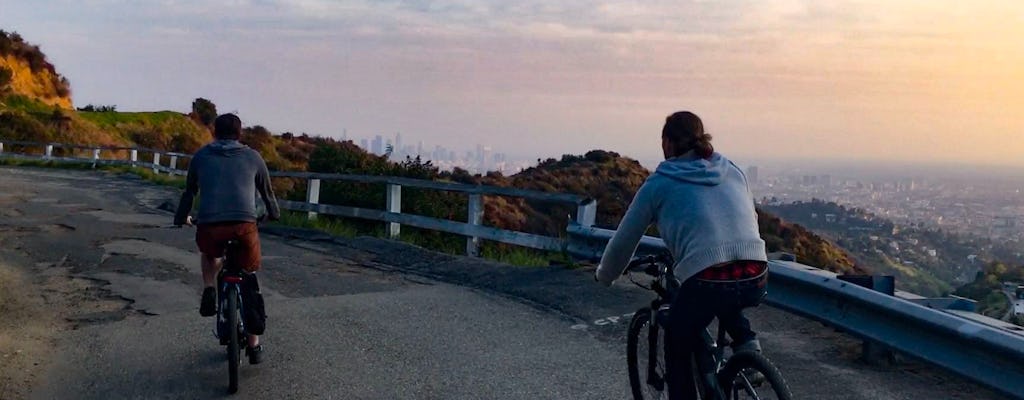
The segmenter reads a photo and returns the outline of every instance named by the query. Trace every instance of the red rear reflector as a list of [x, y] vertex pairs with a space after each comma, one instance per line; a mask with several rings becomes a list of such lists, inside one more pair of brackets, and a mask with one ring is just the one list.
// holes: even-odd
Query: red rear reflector
[[231, 283], [240, 283], [243, 281], [242, 277], [236, 276], [226, 276], [222, 279], [226, 282]]

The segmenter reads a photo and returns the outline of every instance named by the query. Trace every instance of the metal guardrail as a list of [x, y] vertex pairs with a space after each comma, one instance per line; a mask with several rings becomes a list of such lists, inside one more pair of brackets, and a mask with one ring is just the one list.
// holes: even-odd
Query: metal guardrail
[[[869, 341], [883, 344], [889, 348], [944, 368], [1014, 398], [1024, 399], [1024, 328], [961, 309], [961, 298], [930, 299], [904, 292], [891, 296], [842, 280], [834, 273], [794, 262], [773, 260], [768, 263], [771, 274], [766, 303], [796, 314], [822, 322]], [[570, 238], [568, 251], [576, 256], [591, 259], [598, 258], [615, 231], [569, 224], [568, 233]], [[661, 239], [645, 236], [637, 253], [658, 252], [666, 250]]]
[[[398, 236], [400, 224], [453, 233], [467, 236], [467, 254], [478, 255], [480, 238], [545, 250], [564, 251], [580, 259], [598, 260], [614, 231], [594, 227], [597, 203], [581, 196], [392, 177], [290, 172], [274, 172], [271, 176], [304, 179], [308, 181], [306, 202], [280, 200], [282, 208], [308, 212], [311, 219], [319, 213], [387, 222], [389, 236]], [[1024, 329], [965, 310], [971, 308], [968, 301], [958, 298], [926, 298], [897, 290], [893, 296], [871, 290], [840, 279], [836, 274], [790, 261], [773, 260], [768, 264], [772, 274], [766, 303], [827, 324], [874, 343], [881, 343], [890, 348], [949, 370], [1014, 398], [1024, 399]], [[482, 226], [482, 195], [513, 196], [536, 200], [577, 204], [576, 219], [567, 226], [565, 238], [549, 237]], [[151, 168], [155, 171], [183, 175], [185, 171], [176, 169], [175, 160], [189, 155], [136, 148], [102, 148], [0, 140], [0, 157], [9, 157], [74, 162], [132, 165]], [[469, 217], [467, 222], [453, 221], [401, 213], [401, 190], [402, 186], [466, 193], [469, 197]], [[387, 192], [386, 208], [382, 210], [319, 204], [319, 190], [322, 179], [385, 184]], [[94, 150], [91, 158], [53, 157], [53, 147]], [[3, 144], [24, 146], [45, 146], [44, 155], [21, 155], [4, 151]], [[661, 252], [666, 248], [661, 239], [644, 236], [637, 253]], [[127, 159], [102, 159], [103, 151], [129, 151]], [[153, 163], [139, 162], [136, 155], [141, 151], [154, 153]], [[161, 155], [168, 155], [171, 161], [165, 166], [160, 163]]]
[[[387, 233], [390, 238], [400, 237], [401, 225], [458, 234], [467, 237], [466, 254], [478, 257], [481, 240], [489, 240], [531, 248], [550, 251], [562, 251], [568, 245], [563, 238], [547, 236], [483, 226], [483, 196], [501, 196], [518, 197], [536, 201], [572, 204], [577, 206], [576, 223], [592, 226], [596, 216], [596, 202], [583, 196], [561, 193], [552, 193], [511, 188], [474, 185], [386, 176], [376, 176], [301, 172], [271, 171], [271, 177], [282, 178], [303, 179], [307, 181], [306, 202], [279, 200], [280, 207], [290, 210], [307, 212], [308, 218], [314, 219], [321, 214], [381, 221], [387, 223]], [[152, 169], [156, 173], [186, 175], [187, 171], [177, 169], [177, 159], [191, 159], [190, 155], [143, 148], [89, 146], [0, 140], [0, 157], [43, 160], [58, 162], [92, 163], [94, 167], [101, 164], [128, 165]], [[441, 219], [401, 212], [401, 187], [409, 187], [463, 193], [468, 195], [468, 217], [466, 222]], [[356, 208], [342, 205], [320, 204], [320, 189], [322, 181], [339, 181], [384, 184], [386, 189], [386, 201], [383, 209]], [[40, 155], [18, 154], [4, 151], [4, 144], [26, 147], [36, 147], [44, 149]], [[53, 149], [91, 150], [90, 157], [56, 157]], [[153, 153], [152, 162], [138, 162], [138, 152]], [[117, 152], [126, 152], [123, 158], [102, 158]], [[166, 166], [160, 163], [165, 156], [169, 161]]]

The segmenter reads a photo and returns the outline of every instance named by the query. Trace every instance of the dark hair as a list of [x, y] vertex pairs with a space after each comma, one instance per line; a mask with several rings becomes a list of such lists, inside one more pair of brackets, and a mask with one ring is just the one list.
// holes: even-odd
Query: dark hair
[[228, 113], [230, 114], [223, 114], [217, 117], [214, 122], [214, 137], [218, 139], [240, 139], [242, 128], [240, 119], [237, 115]]
[[662, 137], [667, 139], [674, 145], [676, 154], [670, 156], [679, 156], [693, 149], [701, 158], [709, 158], [715, 150], [711, 144], [712, 136], [704, 131], [703, 123], [699, 117], [692, 112], [684, 111], [680, 111], [668, 116], [662, 132]]

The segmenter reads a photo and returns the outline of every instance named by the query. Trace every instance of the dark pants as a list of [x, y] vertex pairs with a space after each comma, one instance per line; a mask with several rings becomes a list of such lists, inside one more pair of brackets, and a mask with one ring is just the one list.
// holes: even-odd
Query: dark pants
[[[665, 343], [667, 381], [670, 400], [697, 399], [691, 362], [695, 350], [703, 352], [704, 347], [702, 333], [713, 318], [717, 318], [735, 343], [743, 343], [754, 339], [756, 335], [750, 328], [750, 323], [742, 314], [742, 309], [757, 305], [766, 292], [765, 285], [767, 275], [757, 279], [742, 281], [708, 281], [691, 278], [684, 282], [677, 291], [671, 305]], [[699, 354], [698, 361], [706, 360], [706, 354]]]

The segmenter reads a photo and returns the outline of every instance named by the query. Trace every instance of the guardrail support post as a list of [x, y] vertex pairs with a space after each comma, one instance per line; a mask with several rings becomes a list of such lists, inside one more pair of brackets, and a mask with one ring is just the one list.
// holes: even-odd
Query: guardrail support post
[[[895, 286], [893, 276], [853, 275], [840, 275], [836, 277], [840, 280], [849, 282], [893, 297]], [[862, 346], [862, 358], [865, 362], [878, 365], [887, 364], [894, 364], [897, 359], [895, 353], [885, 344], [869, 340], [864, 340]]]
[[92, 168], [94, 169], [96, 168], [100, 155], [101, 150], [98, 148], [94, 148], [92, 154], [92, 161], [93, 159]]
[[50, 159], [52, 158], [53, 146], [52, 144], [47, 144], [45, 148], [45, 159]]
[[153, 160], [153, 171], [155, 174], [159, 174], [160, 158], [160, 153], [154, 153]]
[[[483, 217], [483, 212], [482, 195], [478, 194], [469, 194], [468, 219], [467, 223], [478, 226], [481, 225]], [[472, 236], [467, 238], [467, 255], [473, 257], [480, 257], [480, 241], [478, 237]]]
[[[393, 213], [401, 213], [401, 186], [396, 184], [387, 184], [387, 191], [386, 195], [387, 211]], [[390, 239], [397, 239], [400, 234], [400, 229], [401, 225], [399, 223], [389, 222], [387, 228], [387, 234]]]
[[169, 164], [170, 172], [171, 176], [176, 174], [177, 155], [171, 155], [170, 157]]
[[[307, 191], [307, 203], [315, 204], [319, 204], [320, 184], [320, 179], [312, 179], [312, 178], [308, 180]], [[317, 212], [308, 212], [308, 220], [316, 220], [317, 216]]]
[[576, 222], [580, 225], [586, 227], [590, 227], [594, 225], [596, 221], [597, 203], [596, 199], [586, 199], [578, 205], [577, 212], [577, 218]]
[[138, 150], [136, 149], [131, 149], [130, 152], [130, 163], [131, 167], [135, 167], [138, 159]]

